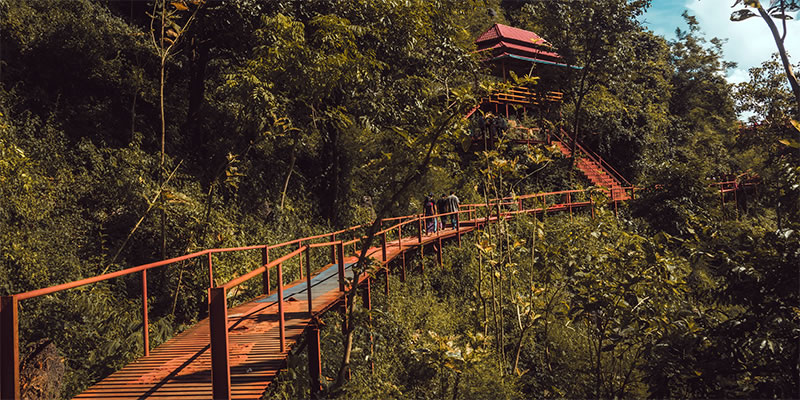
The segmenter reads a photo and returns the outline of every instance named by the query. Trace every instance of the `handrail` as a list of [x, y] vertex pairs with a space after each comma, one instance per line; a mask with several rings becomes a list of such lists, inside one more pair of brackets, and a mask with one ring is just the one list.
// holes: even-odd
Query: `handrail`
[[[601, 157], [595, 153], [585, 148], [577, 141], [573, 140], [563, 129], [559, 128], [556, 132], [556, 135], [560, 140], [566, 144], [570, 144], [574, 141], [577, 147], [591, 159], [601, 167], [605, 168], [608, 173], [612, 175], [613, 178], [617, 179], [619, 183], [623, 184], [628, 187], [632, 186], [630, 182]], [[567, 141], [563, 139], [567, 137]]]
[[[202, 256], [209, 256], [209, 273], [211, 273], [211, 259], [213, 254], [238, 251], [262, 250], [264, 262], [257, 268], [232, 279], [219, 287], [210, 282], [209, 301], [211, 320], [211, 324], [221, 326], [224, 333], [227, 320], [225, 309], [226, 290], [233, 288], [277, 266], [278, 274], [278, 294], [282, 293], [283, 280], [281, 272], [283, 263], [305, 252], [305, 279], [308, 290], [309, 304], [309, 314], [312, 314], [311, 287], [311, 264], [310, 259], [311, 249], [329, 246], [333, 247], [334, 261], [339, 260], [340, 291], [344, 291], [344, 255], [343, 248], [347, 245], [363, 241], [364, 235], [347, 241], [333, 240], [320, 243], [306, 243], [312, 240], [356, 230], [365, 225], [358, 225], [343, 230], [297, 239], [274, 245], [259, 245], [225, 248], [207, 249], [177, 257], [140, 265], [126, 269], [49, 287], [6, 296], [3, 297], [2, 313], [14, 313], [12, 320], [16, 321], [17, 305], [18, 301], [49, 294], [119, 277], [141, 272], [143, 279], [142, 303], [144, 324], [143, 331], [146, 356], [149, 350], [149, 344], [147, 322], [147, 286], [146, 271], [152, 269]], [[386, 233], [399, 228], [398, 245], [402, 249], [402, 228], [409, 224], [419, 224], [425, 219], [465, 214], [471, 215], [481, 208], [489, 208], [508, 205], [519, 205], [516, 210], [502, 210], [496, 215], [488, 214], [494, 220], [517, 214], [545, 212], [555, 209], [570, 210], [580, 207], [593, 206], [594, 200], [590, 197], [585, 201], [574, 201], [570, 195], [576, 193], [590, 193], [594, 189], [568, 190], [543, 193], [538, 193], [492, 199], [488, 203], [474, 204], [461, 204], [459, 210], [426, 216], [419, 214], [401, 217], [387, 218], [383, 220], [402, 220], [389, 228], [380, 230], [374, 237], [383, 233], [383, 261], [386, 262]], [[268, 262], [268, 249], [304, 242], [305, 244], [283, 256]], [[523, 207], [523, 200], [527, 199], [566, 195], [566, 202], [554, 203], [543, 202]], [[732, 186], [734, 190], [754, 183], [733, 181], [714, 182], [721, 192], [730, 191], [727, 187]], [[1, 329], [4, 334], [9, 332], [14, 337], [12, 346], [18, 346], [17, 338], [18, 326], [15, 321], [13, 326], [3, 325]], [[281, 333], [281, 352], [285, 349], [283, 318], [283, 300], [279, 294], [279, 306]], [[7, 373], [15, 374], [13, 379], [18, 383], [18, 358], [9, 363], [13, 370]], [[625, 192], [631, 189], [631, 198], [636, 188], [631, 185], [621, 188]], [[266, 293], [269, 294], [269, 274], [265, 274]], [[456, 223], [455, 228], [460, 241], [460, 231], [461, 223]], [[418, 236], [422, 245], [422, 228], [420, 224]], [[615, 204], [621, 199], [614, 198], [612, 193], [611, 201]]]
[[108, 273], [88, 278], [53, 286], [21, 293], [14, 295], [18, 300], [28, 299], [90, 284], [151, 269], [200, 256], [210, 253], [212, 250], [203, 250], [203, 251], [192, 253], [182, 256], [146, 264], [110, 273]]
[[233, 278], [223, 285], [219, 286], [228, 290], [266, 271], [274, 266], [284, 262], [307, 250], [309, 246], [303, 246], [279, 258], [236, 278]]

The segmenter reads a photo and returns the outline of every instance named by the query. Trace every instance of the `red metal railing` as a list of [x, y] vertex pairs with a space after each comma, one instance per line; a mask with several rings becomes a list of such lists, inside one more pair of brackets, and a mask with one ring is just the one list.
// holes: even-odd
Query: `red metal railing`
[[[142, 273], [142, 288], [143, 338], [145, 355], [149, 354], [147, 287], [146, 271], [191, 259], [206, 256], [209, 276], [208, 298], [211, 335], [213, 397], [230, 398], [230, 374], [227, 319], [227, 292], [252, 278], [263, 276], [263, 295], [271, 293], [270, 270], [275, 268], [281, 352], [286, 352], [283, 301], [284, 275], [283, 264], [297, 257], [301, 280], [305, 277], [309, 317], [313, 316], [312, 276], [316, 271], [312, 270], [310, 253], [312, 249], [330, 247], [331, 263], [338, 263], [339, 292], [345, 292], [345, 250], [352, 246], [352, 254], [357, 254], [357, 244], [368, 246], [365, 240], [370, 238], [356, 233], [364, 226], [360, 225], [337, 231], [300, 238], [278, 244], [210, 249], [55, 286], [2, 297], [0, 306], [0, 398], [19, 398], [19, 356], [18, 317], [19, 301], [28, 299], [132, 274]], [[396, 235], [396, 245], [402, 255], [404, 248], [423, 244], [425, 235], [422, 227], [426, 220], [456, 215], [456, 222], [447, 235], [452, 235], [452, 228], [460, 241], [462, 231], [522, 213], [544, 213], [554, 211], [568, 211], [572, 216], [573, 210], [589, 207], [594, 217], [595, 202], [588, 190], [570, 190], [512, 196], [491, 200], [487, 203], [464, 204], [456, 211], [427, 216], [418, 214], [387, 218], [380, 221], [380, 229], [373, 235], [381, 240], [381, 260], [384, 264], [389, 261], [387, 255], [388, 235]], [[218, 286], [214, 279], [213, 258], [214, 253], [239, 252], [261, 250], [262, 261], [259, 266]], [[269, 251], [296, 245], [297, 248], [271, 261]], [[721, 193], [739, 188], [735, 182], [719, 182]], [[416, 244], [408, 234], [404, 235], [403, 229], [416, 229]], [[623, 187], [623, 191], [630, 192], [630, 199], [635, 195], [635, 187]], [[356, 236], [349, 240], [336, 239], [347, 234]], [[384, 222], [399, 221], [387, 227], [383, 227]], [[441, 230], [434, 235], [440, 239], [445, 233]], [[615, 205], [621, 198], [615, 198], [612, 191], [612, 200]], [[321, 239], [328, 241], [311, 243]]]
[[[595, 153], [583, 147], [580, 142], [576, 142], [576, 147], [582, 151], [585, 155], [608, 173], [612, 177], [623, 186], [628, 187], [633, 186], [625, 178], [608, 163], [605, 160]], [[567, 145], [572, 145], [573, 140], [563, 129], [559, 129], [556, 133], [556, 135], [561, 141]]]

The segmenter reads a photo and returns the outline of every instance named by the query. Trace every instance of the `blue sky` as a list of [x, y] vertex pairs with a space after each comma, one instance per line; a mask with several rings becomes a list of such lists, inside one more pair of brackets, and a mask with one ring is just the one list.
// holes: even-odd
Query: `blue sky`
[[[732, 22], [729, 18], [734, 0], [653, 0], [651, 7], [641, 19], [650, 30], [669, 39], [675, 38], [676, 27], [687, 28], [681, 16], [683, 11], [687, 10], [698, 19], [699, 25], [707, 39], [714, 37], [728, 40], [723, 49], [725, 60], [738, 62], [737, 68], [728, 71], [728, 82], [736, 83], [748, 80], [747, 70], [751, 67], [756, 66], [769, 59], [772, 53], [777, 51], [768, 27], [761, 18], [752, 18], [739, 22]], [[787, 23], [787, 35], [785, 46], [794, 65], [800, 61], [800, 22], [796, 19]], [[769, 0], [761, 0], [765, 5]]]

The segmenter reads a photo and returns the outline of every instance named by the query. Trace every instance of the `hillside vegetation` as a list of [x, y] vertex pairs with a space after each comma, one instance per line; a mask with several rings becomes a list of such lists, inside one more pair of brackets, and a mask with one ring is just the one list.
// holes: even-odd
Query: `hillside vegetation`
[[[338, 313], [327, 313], [323, 335], [325, 398], [517, 399], [522, 398], [800, 398], [800, 158], [795, 127], [800, 110], [776, 58], [751, 71], [751, 81], [734, 86], [726, 83], [720, 38], [706, 38], [693, 16], [684, 15], [689, 27], [670, 42], [646, 29], [638, 20], [649, 0], [542, 1], [458, 0], [272, 0], [151, 2], [147, 1], [0, 1], [0, 294], [8, 296], [208, 248], [274, 243], [396, 215], [419, 213], [424, 194], [455, 190], [464, 203], [511, 195], [589, 187], [569, 159], [545, 147], [514, 146], [503, 142], [488, 150], [471, 146], [476, 124], [461, 117], [490, 91], [502, 86], [473, 51], [475, 38], [496, 22], [530, 30], [547, 39], [568, 63], [584, 69], [515, 78], [518, 84], [565, 93], [560, 112], [517, 121], [521, 125], [574, 133], [642, 190], [615, 215], [599, 196], [597, 214], [525, 216], [487, 228], [446, 249], [443, 269], [432, 259], [410, 259], [408, 282], [389, 281], [391, 296], [374, 289], [373, 310], [357, 309], [351, 380], [337, 382], [344, 343]], [[24, 301], [19, 312], [23, 379], [49, 372], [49, 387], [22, 384], [29, 397], [69, 398], [141, 355], [140, 279], [136, 275]], [[149, 276], [151, 339], [156, 346], [207, 316], [207, 275], [198, 261], [156, 270]], [[303, 352], [296, 353], [267, 398], [309, 397]], [[721, 205], [715, 181], [745, 175], [759, 179], [757, 188]], [[221, 283], [252, 268], [252, 260], [221, 256], [215, 272]], [[32, 360], [46, 348], [63, 366], [44, 371]], [[754, 113], [747, 128], [736, 117], [741, 112]]]

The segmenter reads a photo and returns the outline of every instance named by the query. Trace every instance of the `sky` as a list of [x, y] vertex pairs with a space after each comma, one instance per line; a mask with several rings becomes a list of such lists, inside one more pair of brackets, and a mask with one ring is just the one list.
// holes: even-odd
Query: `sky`
[[[743, 7], [731, 8], [735, 0], [652, 0], [652, 6], [641, 19], [650, 30], [670, 40], [675, 38], [675, 29], [679, 27], [684, 30], [688, 29], [681, 15], [685, 9], [697, 18], [701, 30], [707, 39], [715, 37], [728, 40], [723, 47], [723, 57], [738, 64], [737, 68], [728, 71], [727, 79], [731, 83], [737, 83], [749, 80], [748, 69], [759, 65], [770, 58], [772, 53], [778, 52], [768, 26], [761, 18], [755, 17], [739, 22], [729, 21], [731, 12]], [[800, 22], [796, 19], [787, 22], [787, 36], [784, 44], [794, 65], [800, 62]], [[760, 0], [766, 5], [769, 0]]]

